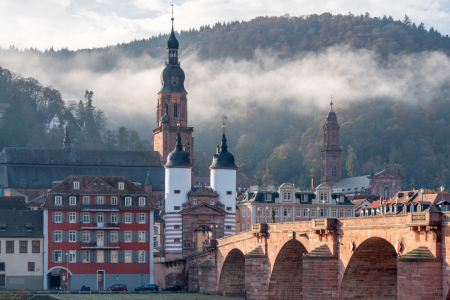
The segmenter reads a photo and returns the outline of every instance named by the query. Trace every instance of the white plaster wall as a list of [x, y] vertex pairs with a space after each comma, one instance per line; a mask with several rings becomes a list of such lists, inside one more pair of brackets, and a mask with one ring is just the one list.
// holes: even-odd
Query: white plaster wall
[[[5, 274], [8, 276], [43, 276], [43, 238], [18, 238], [2, 237], [0, 240], [0, 253], [0, 262], [5, 262], [5, 272], [0, 272], [1, 274]], [[19, 241], [24, 241], [24, 240], [28, 241], [28, 253], [19, 253], [20, 249]], [[40, 249], [39, 253], [32, 253], [32, 240], [36, 241], [40, 241]], [[14, 241], [14, 253], [6, 253], [6, 241]], [[28, 262], [35, 262], [35, 272], [28, 272]]]
[[[210, 175], [211, 181], [211, 188], [217, 192], [219, 196], [218, 200], [227, 207], [231, 207], [232, 211], [227, 211], [227, 213], [231, 213], [235, 214], [236, 210], [236, 170], [226, 169], [211, 169]], [[230, 196], [225, 193], [230, 190], [232, 193]]]
[[[187, 194], [191, 188], [191, 168], [165, 168], [165, 213], [180, 212], [182, 204], [186, 202], [187, 198]], [[180, 190], [180, 194], [174, 194], [174, 190]], [[180, 206], [180, 210], [174, 210], [174, 206]]]

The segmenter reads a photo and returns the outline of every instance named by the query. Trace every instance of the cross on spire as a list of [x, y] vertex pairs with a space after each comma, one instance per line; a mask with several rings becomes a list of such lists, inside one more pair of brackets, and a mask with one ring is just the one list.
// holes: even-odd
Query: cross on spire
[[331, 100], [330, 105], [331, 107], [330, 112], [333, 112], [333, 102], [332, 101], [333, 97], [331, 94], [330, 98]]
[[180, 118], [181, 114], [179, 112], [177, 120], [177, 126], [179, 132], [180, 126]]
[[174, 21], [173, 14], [173, 4], [171, 5], [172, 7], [172, 19], [171, 17], [172, 23]]
[[222, 127], [223, 129], [224, 134], [225, 132], [225, 121], [227, 118], [227, 117], [224, 113], [222, 116], [223, 123]]

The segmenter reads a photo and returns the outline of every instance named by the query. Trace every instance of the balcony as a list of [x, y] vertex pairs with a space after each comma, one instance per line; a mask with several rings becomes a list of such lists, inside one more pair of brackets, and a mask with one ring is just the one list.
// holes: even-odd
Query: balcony
[[111, 210], [120, 210], [120, 206], [119, 205], [115, 205], [97, 204], [81, 204], [81, 210], [94, 210], [98, 211]]
[[80, 223], [80, 228], [83, 229], [120, 229], [120, 223], [108, 223], [104, 222], [102, 223], [96, 222], [93, 222], [89, 223]]
[[120, 247], [120, 242], [100, 242], [96, 241], [98, 242], [80, 242], [80, 248], [83, 249], [119, 249]]

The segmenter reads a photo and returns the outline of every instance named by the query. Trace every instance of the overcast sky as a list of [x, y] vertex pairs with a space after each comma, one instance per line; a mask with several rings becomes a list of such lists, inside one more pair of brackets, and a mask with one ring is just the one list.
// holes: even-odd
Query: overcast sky
[[64, 47], [71, 49], [98, 47], [119, 43], [167, 32], [170, 28], [170, 6], [174, 3], [175, 30], [194, 28], [207, 24], [213, 24], [218, 21], [249, 20], [257, 16], [279, 16], [288, 13], [292, 16], [305, 15], [315, 13], [320, 14], [326, 12], [345, 14], [349, 12], [359, 15], [368, 12], [373, 16], [391, 15], [396, 19], [402, 19], [406, 13], [414, 23], [424, 22], [427, 29], [433, 26], [444, 34], [450, 34], [450, 0], [324, 0], [318, 1], [308, 0], [197, 0], [31, 0], [0, 0], [0, 47], [8, 47], [12, 45], [21, 48], [37, 47], [42, 50], [52, 46], [57, 49]]

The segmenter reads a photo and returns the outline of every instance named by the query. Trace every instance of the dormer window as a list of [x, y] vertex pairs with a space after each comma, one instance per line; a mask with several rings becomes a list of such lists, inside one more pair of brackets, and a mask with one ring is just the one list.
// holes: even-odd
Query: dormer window
[[344, 197], [346, 196], [342, 195], [340, 197], [340, 202], [343, 203], [344, 201]]
[[125, 206], [131, 206], [132, 204], [132, 198], [130, 197], [125, 197]]
[[78, 181], [74, 181], [76, 182], [73, 182], [73, 189], [75, 190], [79, 190], [80, 188], [80, 183]]
[[210, 205], [214, 205], [214, 199], [210, 199]]
[[96, 201], [97, 203], [95, 204], [99, 204], [101, 205], [105, 204], [105, 197], [103, 196], [98, 196], [96, 197]]
[[1, 224], [0, 222], [0, 231], [6, 231], [6, 222], [2, 222]]
[[145, 206], [145, 197], [139, 197], [139, 206]]
[[112, 196], [111, 199], [111, 205], [117, 205], [118, 203], [118, 197], [116, 196]]
[[62, 196], [55, 196], [55, 205], [62, 205]]
[[273, 195], [269, 194], [266, 194], [264, 195], [265, 201], [271, 201], [271, 196]]
[[197, 205], [197, 199], [193, 199], [193, 205]]
[[88, 196], [83, 196], [82, 200], [84, 205], [89, 205], [90, 203], [90, 197]]
[[325, 201], [326, 203], [328, 196], [327, 198], [328, 194], [326, 193], [321, 193], [320, 195], [320, 199], [321, 201]]
[[307, 202], [308, 200], [308, 196], [304, 194], [302, 194], [301, 197], [301, 201], [303, 202]]
[[124, 190], [124, 183], [122, 182], [118, 182], [118, 189], [120, 190]]
[[283, 195], [283, 199], [287, 201], [290, 201], [291, 199], [291, 193], [285, 192]]
[[70, 196], [69, 199], [69, 205], [73, 206], [76, 205], [76, 197], [74, 196]]

